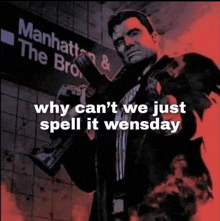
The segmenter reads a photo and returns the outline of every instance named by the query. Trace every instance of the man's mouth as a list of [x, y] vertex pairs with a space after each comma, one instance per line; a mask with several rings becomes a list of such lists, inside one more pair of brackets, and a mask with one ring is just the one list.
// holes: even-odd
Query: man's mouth
[[137, 54], [140, 54], [141, 51], [139, 50], [134, 50], [136, 51], [129, 52], [127, 56], [129, 57], [127, 58], [129, 58]]

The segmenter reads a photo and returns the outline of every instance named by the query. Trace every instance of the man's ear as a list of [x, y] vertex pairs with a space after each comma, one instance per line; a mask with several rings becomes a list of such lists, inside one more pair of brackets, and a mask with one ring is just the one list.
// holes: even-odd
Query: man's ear
[[156, 31], [152, 31], [154, 32], [151, 34], [152, 39], [155, 44], [159, 44], [159, 36], [157, 32]]

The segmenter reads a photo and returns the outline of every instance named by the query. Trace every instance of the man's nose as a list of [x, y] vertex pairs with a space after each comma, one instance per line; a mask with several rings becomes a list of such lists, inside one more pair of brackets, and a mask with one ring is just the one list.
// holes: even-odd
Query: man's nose
[[124, 41], [125, 41], [125, 45], [128, 46], [134, 45], [134, 40], [129, 36], [125, 36]]

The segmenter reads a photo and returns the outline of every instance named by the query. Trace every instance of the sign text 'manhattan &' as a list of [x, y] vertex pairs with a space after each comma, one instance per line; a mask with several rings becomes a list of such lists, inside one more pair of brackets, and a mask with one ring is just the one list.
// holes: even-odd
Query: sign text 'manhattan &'
[[[54, 32], [52, 32], [49, 34], [41, 31], [33, 27], [33, 23], [29, 22], [25, 26], [25, 19], [19, 18], [18, 34], [24, 37], [44, 45], [48, 47], [61, 52], [68, 55], [72, 56], [72, 59], [75, 59], [79, 54], [83, 53], [87, 53], [91, 60], [96, 66], [96, 57], [94, 53], [86, 51], [85, 49], [79, 47], [78, 43], [73, 43], [70, 39], [69, 41], [61, 40], [56, 36]], [[25, 57], [25, 48], [28, 48], [28, 57], [30, 60], [35, 59], [33, 60], [38, 61], [42, 64], [46, 65], [48, 58], [46, 52], [39, 52], [34, 48], [32, 43], [20, 38], [19, 37], [19, 41], [22, 45], [21, 51], [21, 55]], [[54, 55], [54, 68], [58, 70], [63, 71], [67, 73], [70, 72], [73, 76], [78, 77], [82, 77], [81, 74], [75, 64], [71, 64], [73, 63], [65, 60], [64, 56], [60, 54], [56, 53]], [[36, 54], [35, 55], [34, 59], [32, 54]]]

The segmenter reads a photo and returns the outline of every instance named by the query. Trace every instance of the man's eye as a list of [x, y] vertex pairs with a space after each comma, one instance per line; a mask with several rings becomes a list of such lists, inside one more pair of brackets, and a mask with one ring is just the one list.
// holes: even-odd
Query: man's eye
[[124, 44], [124, 40], [120, 39], [122, 40], [117, 41], [117, 46], [120, 46]]
[[133, 37], [139, 34], [139, 32], [140, 31], [136, 30], [132, 32], [131, 32], [130, 36]]

